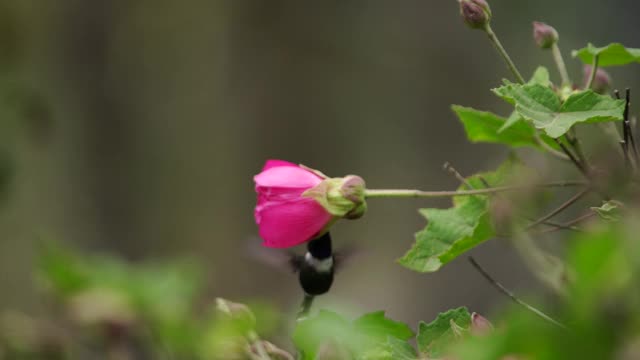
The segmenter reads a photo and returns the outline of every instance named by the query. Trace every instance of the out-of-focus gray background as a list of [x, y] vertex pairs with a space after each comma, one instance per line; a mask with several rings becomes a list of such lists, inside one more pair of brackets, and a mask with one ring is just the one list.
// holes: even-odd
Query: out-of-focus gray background
[[[2, 98], [3, 114], [2, 139], [15, 157], [13, 179], [0, 211], [0, 308], [37, 309], [40, 299], [32, 284], [34, 255], [38, 239], [55, 239], [89, 251], [109, 251], [134, 261], [189, 256], [206, 263], [209, 295], [241, 300], [258, 297], [286, 309], [296, 306], [301, 297], [294, 277], [266, 267], [246, 256], [247, 242], [257, 231], [253, 219], [254, 195], [252, 177], [269, 157], [304, 163], [335, 177], [354, 172], [364, 177], [371, 188], [402, 187], [442, 190], [455, 188], [457, 183], [440, 169], [447, 160], [465, 174], [494, 167], [507, 153], [500, 146], [470, 145], [448, 106], [455, 103], [506, 113], [507, 108], [487, 90], [510, 75], [481, 32], [468, 30], [459, 19], [457, 1], [312, 1], [200, 0], [170, 1], [2, 0], [0, 4], [0, 87]], [[487, 313], [504, 301], [464, 260], [458, 260], [435, 274], [414, 274], [393, 262], [411, 246], [414, 232], [425, 225], [415, 209], [420, 206], [448, 206], [448, 200], [371, 200], [368, 214], [360, 221], [338, 223], [333, 232], [337, 248], [353, 245], [365, 250], [338, 277], [333, 291], [320, 300], [320, 305], [339, 304], [360, 311], [382, 309], [401, 320], [429, 319], [445, 308], [462, 305]], [[590, 41], [600, 45], [613, 41], [640, 48], [638, 13], [640, 4], [631, 0], [597, 0], [535, 1], [491, 0], [495, 30], [527, 77], [539, 62], [550, 67], [553, 78], [558, 79], [549, 54], [536, 49], [531, 38], [531, 21], [538, 20], [553, 24], [561, 34], [561, 45], [574, 80], [582, 77], [581, 67], [568, 54]], [[505, 242], [493, 241], [473, 251], [497, 278], [518, 291], [531, 293], [540, 288]], [[640, 67], [612, 70], [620, 87], [639, 84]]]

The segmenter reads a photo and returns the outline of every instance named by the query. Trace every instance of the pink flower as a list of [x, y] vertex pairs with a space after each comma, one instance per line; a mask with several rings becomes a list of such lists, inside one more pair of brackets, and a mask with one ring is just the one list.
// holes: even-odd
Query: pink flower
[[321, 204], [312, 197], [302, 196], [304, 192], [319, 185], [324, 179], [316, 173], [289, 162], [278, 160], [268, 160], [260, 173], [254, 177], [255, 187], [258, 197], [254, 215], [259, 228], [260, 237], [264, 240], [264, 246], [278, 248], [292, 247], [308, 241], [320, 235], [322, 231], [328, 227], [335, 218]]

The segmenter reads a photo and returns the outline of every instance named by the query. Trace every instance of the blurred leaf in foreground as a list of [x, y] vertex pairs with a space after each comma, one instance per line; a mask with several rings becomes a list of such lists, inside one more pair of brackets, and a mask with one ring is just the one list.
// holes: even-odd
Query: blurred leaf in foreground
[[423, 322], [419, 324], [418, 334], [416, 338], [420, 353], [425, 355], [429, 358], [437, 358], [442, 357], [449, 346], [469, 331], [471, 324], [471, 315], [465, 306], [459, 308], [450, 310], [439, 314], [435, 320], [428, 324]]
[[[380, 358], [390, 351], [394, 351], [406, 352], [407, 348], [398, 344], [398, 342], [405, 342], [414, 335], [410, 328], [404, 324], [391, 320], [384, 316], [384, 312], [377, 312], [366, 314], [351, 322], [333, 312], [322, 310], [316, 316], [305, 319], [299, 322], [293, 334], [293, 341], [301, 353], [303, 359], [315, 359], [323, 347], [335, 347], [346, 351], [356, 357], [365, 355], [369, 358]], [[401, 347], [406, 351], [401, 351]]]
[[194, 332], [193, 306], [202, 284], [199, 268], [191, 262], [149, 263], [131, 264], [105, 255], [80, 255], [54, 244], [50, 243], [42, 247], [39, 262], [39, 279], [46, 288], [70, 306], [70, 314], [75, 320], [98, 319], [107, 320], [104, 316], [110, 316], [112, 321], [137, 318], [142, 319], [166, 345], [178, 352], [182, 350], [186, 351], [192, 347], [194, 339]]

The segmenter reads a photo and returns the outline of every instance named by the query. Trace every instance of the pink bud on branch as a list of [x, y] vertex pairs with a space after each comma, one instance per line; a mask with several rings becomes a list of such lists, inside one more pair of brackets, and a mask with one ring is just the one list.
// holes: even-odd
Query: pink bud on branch
[[474, 29], [485, 29], [488, 25], [491, 18], [491, 11], [488, 3], [484, 0], [459, 0], [460, 9], [460, 13], [463, 20], [468, 26]]
[[471, 325], [470, 329], [472, 334], [477, 335], [486, 335], [490, 334], [493, 330], [493, 326], [489, 320], [479, 314], [475, 312], [471, 314]]
[[533, 37], [535, 42], [537, 46], [543, 49], [548, 49], [558, 42], [559, 38], [558, 32], [551, 26], [541, 22], [533, 21]]
[[[611, 89], [612, 81], [610, 75], [604, 70], [600, 68], [596, 68], [596, 71], [592, 79], [593, 65], [584, 65], [583, 72], [584, 76], [583, 81], [585, 88], [590, 87], [590, 89], [597, 93], [601, 94], [605, 94]], [[592, 82], [589, 84], [590, 80]]]

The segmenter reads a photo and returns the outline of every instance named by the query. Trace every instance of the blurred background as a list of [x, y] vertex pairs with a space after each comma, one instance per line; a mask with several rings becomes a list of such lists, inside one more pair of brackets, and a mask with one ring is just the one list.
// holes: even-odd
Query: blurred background
[[[506, 114], [508, 108], [488, 90], [510, 75], [482, 33], [467, 29], [459, 18], [457, 1], [333, 1], [321, 2], [232, 0], [222, 1], [172, 1], [0, 0], [0, 167], [7, 186], [0, 211], [0, 309], [11, 308], [33, 313], [42, 312], [40, 296], [32, 280], [38, 242], [51, 239], [85, 251], [111, 253], [134, 262], [185, 257], [205, 265], [208, 297], [222, 296], [235, 300], [260, 299], [292, 312], [302, 297], [295, 277], [270, 268], [247, 255], [247, 249], [257, 231], [253, 218], [255, 199], [252, 179], [267, 158], [277, 158], [303, 163], [332, 176], [360, 174], [372, 188], [454, 189], [459, 184], [441, 168], [447, 160], [463, 174], [492, 169], [506, 157], [506, 150], [498, 146], [469, 144], [449, 105], [455, 103]], [[357, 246], [363, 252], [340, 273], [331, 292], [319, 300], [319, 306], [339, 305], [358, 313], [385, 308], [391, 317], [413, 323], [418, 319], [431, 320], [440, 310], [463, 305], [485, 314], [507, 301], [480, 277], [463, 258], [434, 274], [416, 274], [394, 263], [413, 244], [413, 234], [426, 224], [415, 210], [419, 207], [449, 206], [449, 200], [393, 200], [371, 199], [367, 215], [359, 221], [338, 223], [332, 232], [337, 247]], [[640, 4], [632, 0], [597, 0], [535, 1], [492, 0], [493, 27], [527, 78], [540, 63], [550, 68], [553, 80], [559, 79], [549, 55], [536, 48], [531, 37], [531, 21], [546, 21], [560, 32], [562, 49], [574, 80], [583, 78], [581, 66], [570, 57], [570, 50], [585, 46], [589, 40], [600, 46], [613, 41], [640, 48], [638, 15]], [[473, 252], [502, 283], [521, 293], [533, 293], [542, 288], [503, 241], [490, 241]], [[639, 84], [640, 72], [634, 67], [611, 70], [618, 88]]]

